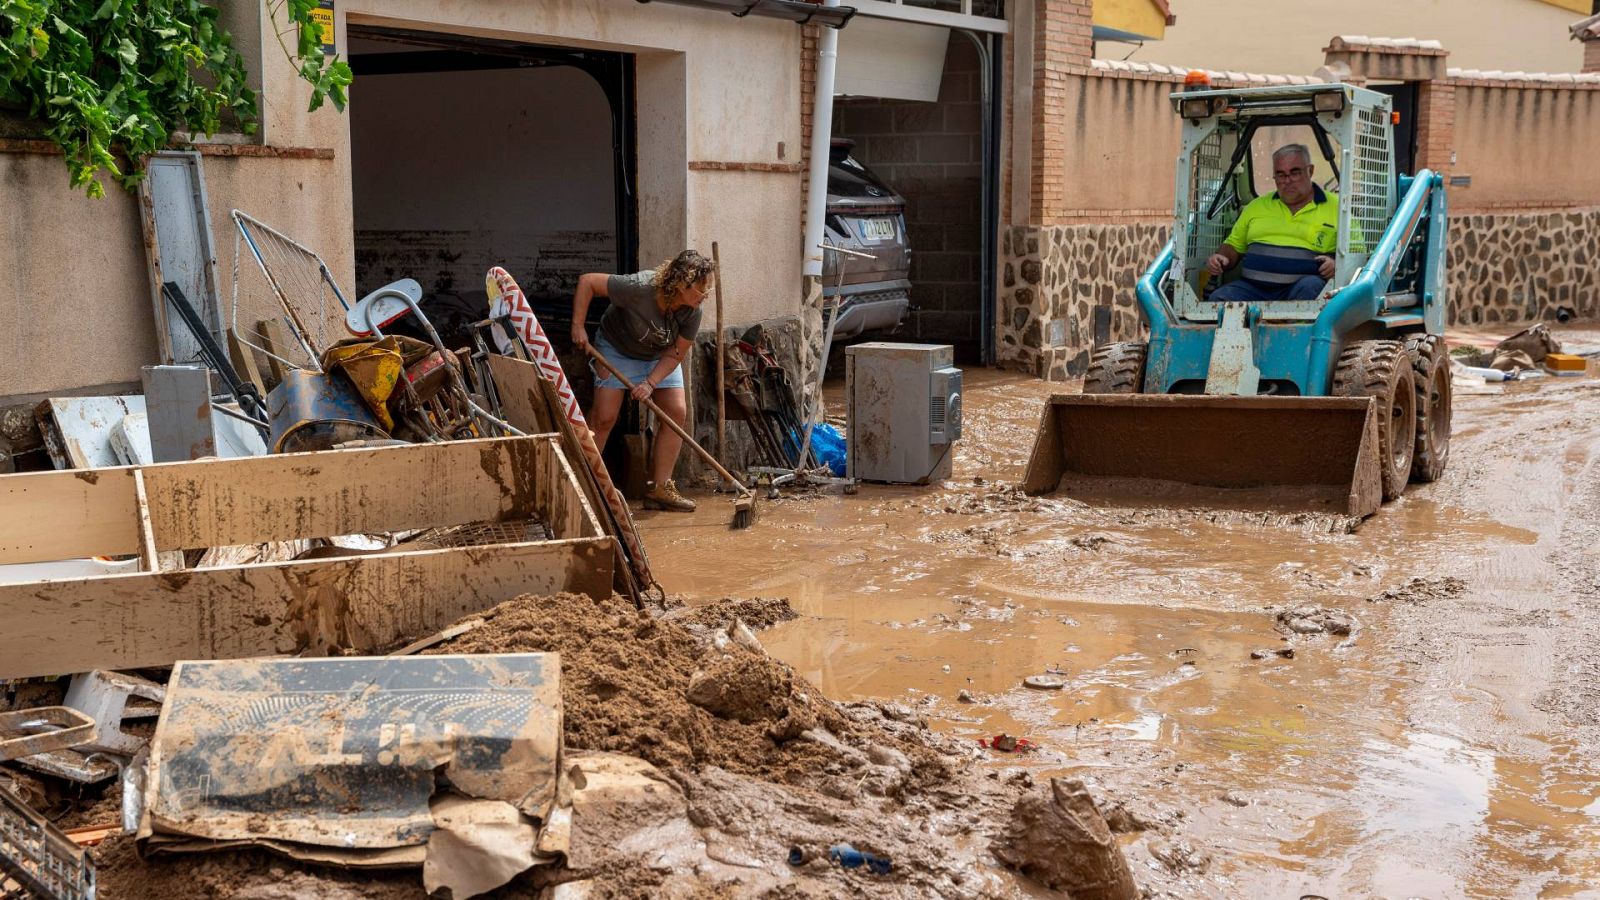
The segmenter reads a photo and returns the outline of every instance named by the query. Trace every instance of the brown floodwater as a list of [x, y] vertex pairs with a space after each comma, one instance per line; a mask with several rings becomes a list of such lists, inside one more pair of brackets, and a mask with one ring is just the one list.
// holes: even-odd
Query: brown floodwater
[[[856, 495], [822, 493], [762, 501], [754, 528], [729, 532], [730, 502], [707, 494], [692, 515], [641, 514], [653, 566], [668, 590], [695, 602], [730, 596], [786, 596], [802, 617], [762, 633], [765, 646], [836, 699], [887, 698], [916, 707], [939, 729], [971, 740], [1005, 731], [1040, 743], [1041, 752], [991, 765], [1078, 774], [1107, 789], [1137, 794], [1184, 815], [1179, 833], [1212, 853], [1211, 865], [1190, 883], [1196, 894], [1218, 896], [1592, 896], [1600, 877], [1600, 762], [1534, 705], [1558, 629], [1527, 629], [1502, 620], [1557, 607], [1549, 556], [1577, 479], [1590, 469], [1600, 428], [1570, 410], [1598, 395], [1568, 381], [1457, 397], [1457, 458], [1441, 484], [1414, 488], [1351, 534], [1328, 518], [1197, 510], [1113, 509], [1017, 493], [1043, 401], [1055, 387], [1015, 374], [968, 370], [965, 425], [951, 481], [928, 487], [864, 485]], [[1287, 636], [1274, 629], [1276, 611], [1306, 602], [1341, 609], [1356, 617], [1352, 635]], [[1464, 577], [1470, 600], [1366, 602], [1415, 575]], [[1431, 616], [1473, 619], [1474, 640], [1432, 638]], [[1058, 672], [1065, 689], [1041, 691], [1021, 686], [1024, 676]], [[1551, 438], [1547, 426], [1563, 417], [1581, 438]]]

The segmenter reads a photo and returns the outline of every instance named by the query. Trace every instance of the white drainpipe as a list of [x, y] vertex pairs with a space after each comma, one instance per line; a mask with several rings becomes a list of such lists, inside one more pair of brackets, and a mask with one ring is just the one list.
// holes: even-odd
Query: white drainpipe
[[[803, 253], [803, 277], [820, 278], [823, 272], [823, 252], [817, 248], [823, 242], [823, 227], [826, 205], [833, 109], [833, 101], [839, 29], [823, 26], [819, 38], [810, 153], [810, 165]], [[824, 7], [837, 7], [839, 0], [824, 0]]]

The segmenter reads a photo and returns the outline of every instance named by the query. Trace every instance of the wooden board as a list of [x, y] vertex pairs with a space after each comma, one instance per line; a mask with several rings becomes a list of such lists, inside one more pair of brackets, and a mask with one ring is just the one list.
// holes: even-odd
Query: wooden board
[[408, 639], [430, 634], [460, 618], [525, 593], [548, 595], [564, 591], [600, 596], [611, 593], [613, 549], [609, 538], [582, 539], [393, 553], [349, 558], [158, 573], [145, 573], [0, 586], [0, 609], [5, 611], [6, 627], [0, 630], [0, 678], [60, 675], [97, 669], [123, 669], [170, 665], [180, 659], [217, 659], [346, 649], [364, 653], [381, 651]]
[[603, 495], [601, 486], [588, 465], [574, 425], [563, 414], [559, 395], [554, 385], [542, 377], [534, 363], [513, 357], [490, 354], [489, 364], [506, 420], [515, 427], [526, 432], [555, 432], [560, 435], [560, 444], [590, 509], [596, 513], [604, 533], [616, 539], [618, 591], [633, 597], [637, 590], [629, 568], [617, 524]]
[[592, 517], [552, 505], [573, 483], [550, 458], [560, 454], [554, 434], [342, 451], [274, 455], [265, 457], [148, 466], [142, 469], [151, 501], [150, 514], [158, 549], [182, 549], [477, 523], [556, 514], [577, 531], [554, 531], [557, 537], [586, 537], [600, 533]]
[[14, 474], [0, 477], [0, 564], [41, 562], [101, 555], [130, 555], [139, 553], [142, 547], [132, 468], [114, 468], [93, 470]]
[[230, 328], [227, 332], [228, 342], [228, 349], [235, 369], [240, 376], [253, 385], [263, 399], [267, 393], [267, 388], [255, 358], [255, 350], [239, 337], [236, 330]]

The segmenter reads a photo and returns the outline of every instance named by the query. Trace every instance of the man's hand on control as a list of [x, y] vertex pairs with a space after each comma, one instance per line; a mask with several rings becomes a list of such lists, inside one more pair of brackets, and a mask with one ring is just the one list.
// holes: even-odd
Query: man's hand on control
[[1225, 254], [1219, 253], [1215, 253], [1208, 258], [1206, 262], [1206, 269], [1212, 276], [1220, 276], [1227, 270], [1230, 264], [1229, 258]]
[[1318, 272], [1323, 279], [1331, 279], [1335, 273], [1336, 267], [1335, 260], [1330, 256], [1318, 256], [1319, 265]]

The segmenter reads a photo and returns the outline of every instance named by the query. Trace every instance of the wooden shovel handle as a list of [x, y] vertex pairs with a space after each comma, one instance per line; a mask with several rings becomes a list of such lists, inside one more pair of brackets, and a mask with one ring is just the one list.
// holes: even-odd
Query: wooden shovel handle
[[[640, 401], [654, 412], [658, 418], [674, 431], [726, 480], [734, 485], [744, 494], [750, 493], [715, 457], [698, 444], [681, 425], [662, 411], [658, 405], [649, 397]], [[625, 385], [631, 393], [634, 385], [601, 354], [593, 344], [586, 344], [586, 348], [596, 361], [612, 376]]]

